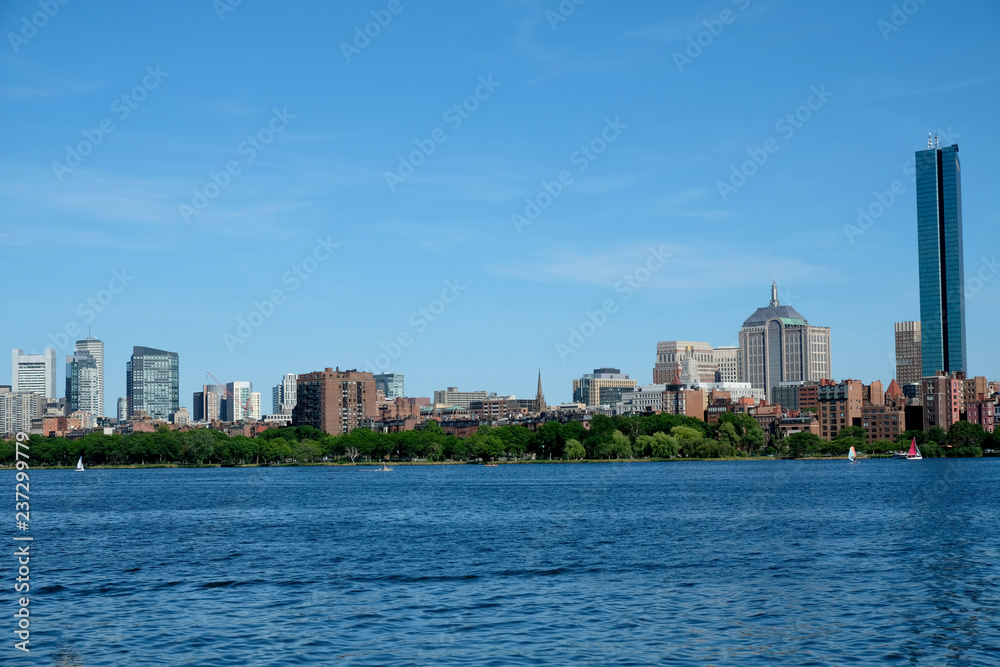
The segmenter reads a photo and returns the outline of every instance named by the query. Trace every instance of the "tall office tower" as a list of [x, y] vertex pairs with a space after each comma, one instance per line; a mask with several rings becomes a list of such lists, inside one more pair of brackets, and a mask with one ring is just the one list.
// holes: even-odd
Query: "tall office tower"
[[227, 399], [225, 402], [225, 413], [224, 420], [230, 422], [243, 421], [250, 418], [250, 410], [251, 406], [247, 404], [252, 402], [252, 383], [247, 381], [236, 381], [227, 383], [226, 387], [227, 391]]
[[916, 152], [916, 176], [921, 330], [922, 377], [934, 377], [937, 372], [953, 373], [967, 371], [963, 246], [961, 202], [961, 178], [957, 144], [942, 149], [936, 137], [929, 139], [927, 149]]
[[919, 383], [922, 377], [921, 346], [921, 322], [917, 321], [895, 322], [895, 345], [896, 379], [901, 386], [910, 383]]
[[404, 396], [404, 375], [400, 373], [383, 373], [381, 374], [375, 374], [374, 377], [376, 384], [376, 390], [382, 390], [386, 397], [386, 401], [391, 402], [396, 398]]
[[33, 420], [40, 418], [43, 399], [40, 395], [29, 391], [11, 392], [5, 388], [0, 394], [0, 436], [14, 435], [19, 432], [30, 433]]
[[117, 419], [119, 424], [126, 422], [129, 418], [128, 407], [128, 401], [127, 397], [119, 397], [117, 400]]
[[128, 406], [128, 413], [130, 417], [138, 410], [147, 411], [150, 417], [167, 421], [179, 407], [179, 362], [177, 353], [139, 346], [134, 346], [132, 356], [127, 364], [126, 383]]
[[22, 349], [13, 349], [12, 356], [13, 393], [28, 391], [51, 400], [58, 400], [57, 385], [56, 350], [52, 348], [47, 348], [42, 355], [24, 354]]
[[203, 391], [193, 393], [193, 401], [192, 420], [197, 422], [222, 420], [225, 415], [227, 390], [225, 386], [212, 384], [203, 386]]
[[296, 375], [292, 373], [285, 374], [280, 383], [272, 388], [272, 414], [285, 415], [291, 415], [296, 403]]
[[740, 381], [751, 383], [752, 387], [764, 389], [769, 403], [773, 403], [773, 390], [784, 382], [813, 381], [832, 378], [830, 327], [818, 327], [809, 325], [808, 321], [792, 307], [780, 305], [776, 285], [773, 281], [769, 306], [758, 308], [744, 323], [739, 335]]
[[261, 418], [261, 392], [251, 392], [250, 402], [248, 407], [248, 411], [245, 418], [254, 421], [259, 421]]
[[351, 431], [365, 420], [378, 418], [375, 397], [376, 392], [373, 374], [354, 370], [342, 371], [327, 368], [323, 371], [298, 375], [296, 384], [297, 402], [293, 412], [293, 425], [312, 425], [332, 435], [337, 435]]
[[76, 351], [84, 351], [89, 352], [96, 362], [97, 368], [97, 398], [98, 412], [94, 413], [97, 417], [105, 415], [104, 392], [105, 366], [105, 354], [103, 341], [95, 338], [88, 334], [87, 338], [76, 341]]
[[95, 416], [103, 416], [103, 402], [100, 395], [99, 378], [99, 369], [97, 361], [88, 350], [78, 350], [72, 355], [66, 357], [66, 378], [65, 382], [66, 390], [67, 412], [70, 413], [82, 410]]

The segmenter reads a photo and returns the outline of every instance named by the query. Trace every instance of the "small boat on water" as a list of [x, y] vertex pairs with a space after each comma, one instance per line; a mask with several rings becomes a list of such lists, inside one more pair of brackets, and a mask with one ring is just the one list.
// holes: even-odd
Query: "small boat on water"
[[922, 456], [917, 445], [916, 446], [915, 438], [913, 438], [909, 452], [906, 457], [907, 460], [921, 460]]
[[498, 467], [498, 464], [494, 464], [486, 463], [488, 464], [484, 464], [484, 467]]
[[82, 456], [81, 456], [78, 461], [76, 468], [77, 473], [78, 472], [83, 472], [84, 468], [82, 460]]
[[377, 468], [374, 470], [380, 472], [385, 471], [392, 471], [392, 468], [388, 467], [384, 462], [381, 467], [382, 468]]
[[848, 455], [848, 458], [851, 464], [857, 463], [857, 459], [855, 447], [852, 445], [850, 448]]

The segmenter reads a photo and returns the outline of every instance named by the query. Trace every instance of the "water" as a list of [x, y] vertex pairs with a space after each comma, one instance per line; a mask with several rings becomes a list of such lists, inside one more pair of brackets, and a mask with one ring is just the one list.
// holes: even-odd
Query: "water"
[[[32, 655], [18, 654], [7, 629], [0, 660], [10, 665], [413, 665], [599, 664], [636, 665], [867, 664], [1000, 665], [1000, 459], [934, 461], [865, 460], [853, 466], [844, 461], [468, 466], [398, 466], [390, 473], [336, 467], [227, 469], [32, 471]], [[4, 576], [12, 580], [11, 559], [3, 560]]]

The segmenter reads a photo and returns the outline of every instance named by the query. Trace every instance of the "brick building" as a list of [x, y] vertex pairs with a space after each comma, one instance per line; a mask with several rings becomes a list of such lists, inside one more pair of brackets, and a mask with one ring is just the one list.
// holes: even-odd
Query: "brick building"
[[358, 427], [361, 422], [379, 418], [375, 400], [376, 390], [373, 373], [354, 370], [341, 371], [337, 369], [326, 368], [326, 370], [298, 375], [296, 382], [296, 404], [293, 410], [292, 421], [294, 426], [311, 425], [333, 435], [346, 433]]

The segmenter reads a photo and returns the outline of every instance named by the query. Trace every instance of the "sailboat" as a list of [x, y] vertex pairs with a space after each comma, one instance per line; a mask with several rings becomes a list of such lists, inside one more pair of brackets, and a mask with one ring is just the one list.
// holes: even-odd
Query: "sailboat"
[[921, 460], [922, 456], [916, 443], [914, 438], [913, 438], [909, 452], [906, 457], [907, 460]]
[[857, 458], [855, 448], [852, 444], [849, 451], [848, 458], [851, 464], [857, 463]]
[[83, 472], [84, 468], [82, 460], [82, 456], [80, 456], [80, 457], [77, 464], [76, 469], [77, 472]]

